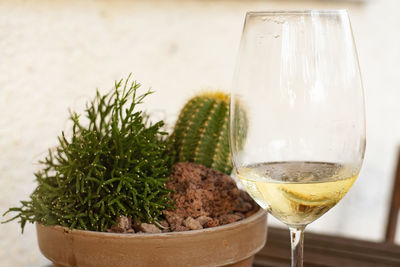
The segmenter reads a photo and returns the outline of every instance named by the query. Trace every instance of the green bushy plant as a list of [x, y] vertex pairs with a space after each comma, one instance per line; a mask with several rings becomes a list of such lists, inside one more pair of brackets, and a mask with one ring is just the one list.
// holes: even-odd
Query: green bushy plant
[[137, 222], [156, 222], [164, 209], [171, 208], [165, 183], [168, 178], [171, 160], [167, 150], [166, 141], [166, 133], [162, 131], [163, 120], [153, 124], [149, 123], [146, 116], [142, 111], [138, 111], [137, 107], [151, 91], [139, 94], [138, 90], [140, 86], [136, 81], [130, 82], [130, 76], [125, 81], [121, 80], [115, 83], [115, 88], [103, 96], [97, 91], [94, 100], [87, 104], [85, 114], [88, 122], [84, 123], [78, 114], [72, 112], [69, 119], [73, 122], [72, 131], [72, 136], [68, 137], [63, 132], [59, 138], [59, 145], [53, 150], [49, 150], [48, 155], [41, 163], [45, 166], [35, 174], [38, 185], [27, 201], [21, 201], [22, 206], [9, 209], [6, 213], [15, 211], [17, 215], [9, 220], [19, 219], [23, 231], [26, 222], [36, 222], [46, 225], [59, 225], [77, 229], [100, 231], [105, 231], [114, 224], [117, 217], [123, 215], [131, 217]]

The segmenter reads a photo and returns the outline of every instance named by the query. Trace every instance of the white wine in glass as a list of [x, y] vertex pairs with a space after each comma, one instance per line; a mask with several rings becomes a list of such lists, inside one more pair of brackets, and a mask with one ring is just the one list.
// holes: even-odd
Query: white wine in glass
[[286, 11], [252, 12], [247, 13], [238, 56], [231, 94], [231, 147], [233, 164], [237, 175], [248, 192], [260, 206], [288, 226], [291, 232], [292, 250], [292, 266], [302, 266], [303, 244], [303, 232], [306, 226], [327, 212], [340, 201], [349, 190], [356, 179], [361, 167], [365, 150], [365, 126], [364, 97], [357, 56], [349, 19], [346, 10], [309, 10], [305, 11]]

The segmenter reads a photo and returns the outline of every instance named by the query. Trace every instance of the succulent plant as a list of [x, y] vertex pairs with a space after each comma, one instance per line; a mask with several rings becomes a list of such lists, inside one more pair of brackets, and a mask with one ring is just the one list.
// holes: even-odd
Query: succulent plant
[[[229, 131], [230, 97], [227, 93], [216, 91], [218, 92], [209, 92], [200, 94], [190, 99], [185, 105], [181, 111], [170, 138], [176, 162], [194, 162], [230, 175], [232, 168], [231, 157], [229, 147]], [[241, 134], [241, 140], [244, 140], [247, 131], [243, 130]]]
[[162, 120], [154, 124], [147, 123], [147, 116], [136, 108], [151, 91], [139, 95], [138, 90], [140, 86], [136, 81], [130, 83], [129, 78], [115, 83], [115, 88], [103, 96], [98, 92], [92, 102], [88, 103], [85, 111], [87, 119], [85, 124], [76, 113], [71, 113], [70, 119], [73, 124], [71, 137], [67, 137], [63, 132], [59, 139], [59, 145], [53, 150], [49, 150], [49, 154], [42, 163], [45, 167], [35, 174], [38, 185], [27, 201], [21, 201], [22, 207], [10, 208], [7, 212], [14, 212], [18, 214], [8, 221], [19, 218], [23, 230], [26, 222], [38, 222], [45, 225], [59, 225], [83, 230], [104, 231], [116, 224], [116, 219], [122, 215], [131, 217], [137, 222], [154, 222], [161, 215], [163, 210], [171, 207], [168, 195], [170, 191], [165, 186], [170, 170], [170, 159], [166, 144], [165, 132], [161, 132]]

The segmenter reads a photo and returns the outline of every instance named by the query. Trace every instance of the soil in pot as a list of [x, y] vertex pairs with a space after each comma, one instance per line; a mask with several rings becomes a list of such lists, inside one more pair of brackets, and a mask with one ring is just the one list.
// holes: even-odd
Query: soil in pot
[[176, 209], [172, 210], [167, 210], [163, 212], [165, 220], [161, 221], [158, 225], [145, 223], [139, 224], [132, 222], [130, 218], [123, 216], [117, 219], [118, 225], [111, 228], [108, 232], [125, 233], [150, 233], [173, 232], [196, 230], [223, 225], [239, 221], [250, 216], [258, 211], [259, 207], [245, 191], [238, 189], [234, 180], [229, 176], [221, 172], [207, 168], [202, 165], [186, 162], [175, 164], [172, 170], [170, 180], [166, 186], [173, 191], [170, 195], [172, 201], [175, 203]]

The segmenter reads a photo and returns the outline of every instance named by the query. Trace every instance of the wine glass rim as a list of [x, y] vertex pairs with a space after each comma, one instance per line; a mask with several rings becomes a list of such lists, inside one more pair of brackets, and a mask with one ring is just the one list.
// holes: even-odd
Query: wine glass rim
[[249, 11], [245, 14], [248, 16], [256, 16], [275, 15], [279, 14], [282, 15], [306, 15], [311, 14], [309, 15], [316, 14], [343, 14], [343, 15], [347, 14], [347, 10], [345, 9], [288, 9], [286, 10], [276, 10], [256, 11]]

